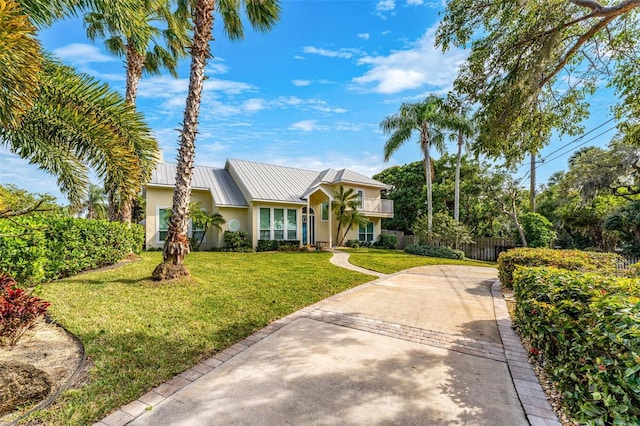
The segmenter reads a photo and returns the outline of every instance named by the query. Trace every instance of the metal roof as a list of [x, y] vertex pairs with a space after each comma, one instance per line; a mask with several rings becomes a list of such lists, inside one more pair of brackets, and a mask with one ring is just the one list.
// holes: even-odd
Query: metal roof
[[[247, 207], [248, 205], [237, 185], [227, 170], [223, 169], [201, 166], [194, 166], [192, 178], [192, 189], [210, 190], [214, 201], [219, 206], [226, 206]], [[154, 186], [175, 186], [176, 169], [177, 165], [173, 163], [160, 162], [152, 173], [152, 176], [149, 185]]]
[[301, 196], [307, 189], [318, 175], [318, 172], [296, 168], [240, 160], [232, 159], [228, 159], [226, 168], [233, 174], [237, 176], [240, 184], [245, 188], [252, 200], [275, 201], [297, 203], [302, 203]]
[[[296, 203], [303, 203], [307, 196], [323, 184], [332, 185], [342, 183], [380, 188], [390, 188], [387, 185], [348, 169], [328, 169], [320, 172], [290, 167], [233, 159], [228, 159], [224, 169], [201, 166], [194, 166], [192, 180], [192, 188], [210, 191], [217, 206], [237, 206], [244, 207], [248, 205], [240, 188], [241, 186], [251, 201], [257, 200]], [[175, 186], [176, 164], [160, 162], [153, 172], [149, 186]]]

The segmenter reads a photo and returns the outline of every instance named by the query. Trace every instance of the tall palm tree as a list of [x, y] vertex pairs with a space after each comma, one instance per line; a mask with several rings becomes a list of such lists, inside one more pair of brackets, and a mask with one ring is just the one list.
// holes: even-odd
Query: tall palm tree
[[354, 227], [367, 226], [370, 220], [361, 212], [357, 210], [347, 210], [342, 218], [347, 227], [338, 245], [342, 246], [343, 242], [351, 228]]
[[249, 22], [255, 30], [268, 31], [273, 27], [279, 18], [280, 10], [279, 0], [198, 0], [193, 5], [193, 39], [191, 50], [190, 80], [184, 115], [183, 128], [181, 132], [171, 218], [163, 252], [163, 262], [153, 272], [154, 279], [168, 279], [189, 274], [184, 265], [184, 258], [189, 252], [189, 242], [187, 236], [192, 173], [195, 154], [195, 142], [200, 105], [207, 61], [210, 56], [210, 48], [209, 43], [212, 39], [213, 21], [213, 12], [216, 7], [223, 20], [224, 31], [231, 40], [243, 39], [243, 28], [240, 16], [240, 6], [243, 5]]
[[355, 211], [359, 206], [359, 200], [358, 195], [354, 189], [350, 188], [346, 190], [341, 184], [338, 189], [333, 192], [333, 200], [331, 206], [331, 208], [337, 219], [337, 224], [336, 243], [341, 242], [340, 237], [340, 233], [342, 225], [347, 223], [347, 216], [349, 211]]
[[444, 151], [444, 129], [450, 128], [454, 123], [450, 115], [443, 110], [444, 99], [430, 94], [424, 101], [416, 103], [405, 103], [401, 105], [399, 112], [387, 117], [379, 124], [385, 134], [391, 134], [384, 147], [384, 161], [389, 161], [390, 157], [407, 141], [412, 137], [414, 130], [419, 132], [419, 141], [423, 156], [427, 194], [428, 235], [431, 235], [433, 216], [432, 187], [432, 177], [430, 149], [433, 146], [440, 151]]
[[[135, 106], [138, 86], [143, 73], [151, 75], [158, 74], [164, 69], [168, 70], [172, 76], [177, 77], [177, 64], [179, 59], [186, 56], [186, 47], [189, 41], [188, 32], [190, 21], [188, 16], [186, 3], [181, 0], [176, 2], [176, 11], [171, 10], [172, 0], [142, 0], [129, 4], [116, 2], [98, 1], [91, 3], [92, 10], [85, 14], [84, 19], [88, 38], [94, 41], [99, 38], [105, 38], [105, 45], [110, 54], [120, 57], [125, 57], [126, 67], [126, 81], [125, 100]], [[131, 222], [132, 205], [134, 201], [133, 197], [122, 197], [118, 187], [109, 190], [110, 219]]]
[[83, 202], [82, 207], [86, 214], [86, 219], [105, 219], [107, 216], [107, 207], [105, 203], [106, 195], [103, 188], [94, 184], [90, 184], [85, 201]]
[[473, 123], [468, 114], [468, 108], [464, 106], [460, 100], [449, 94], [446, 100], [445, 107], [452, 121], [449, 126], [454, 132], [451, 137], [457, 141], [457, 153], [455, 179], [454, 200], [454, 219], [459, 222], [460, 186], [460, 172], [463, 147], [469, 147], [468, 140], [474, 135], [475, 131]]

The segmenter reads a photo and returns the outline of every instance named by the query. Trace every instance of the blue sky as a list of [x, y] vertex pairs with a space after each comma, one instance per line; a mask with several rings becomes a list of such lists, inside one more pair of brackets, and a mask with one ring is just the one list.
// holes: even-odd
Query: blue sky
[[[443, 3], [418, 0], [282, 0], [282, 18], [271, 33], [256, 33], [247, 28], [244, 41], [229, 42], [216, 25], [214, 29], [215, 40], [211, 43], [213, 58], [208, 67], [196, 146], [196, 164], [222, 167], [227, 157], [318, 170], [329, 168], [349, 168], [370, 176], [392, 165], [403, 164], [421, 159], [417, 141], [407, 142], [387, 164], [383, 160], [382, 149], [387, 137], [378, 128], [384, 117], [396, 112], [402, 102], [420, 100], [430, 93], [445, 93], [450, 89], [460, 63], [465, 59], [467, 52], [455, 48], [444, 54], [434, 47], [434, 37]], [[182, 119], [188, 82], [189, 62], [181, 62], [178, 80], [166, 75], [143, 78], [140, 84], [137, 106], [144, 114], [160, 144], [165, 161], [176, 161], [178, 130]], [[39, 32], [44, 47], [63, 61], [110, 84], [113, 89], [124, 93], [124, 66], [121, 59], [109, 56], [100, 42], [94, 44], [87, 40], [81, 20], [72, 18]], [[34, 192], [52, 194], [66, 202], [56, 187], [55, 179], [0, 148], [0, 184], [12, 183]], [[592, 118], [584, 125], [589, 130], [609, 120], [610, 91], [602, 90], [592, 98]], [[538, 182], [543, 183], [554, 171], [565, 169], [567, 154], [538, 167]], [[615, 125], [611, 122], [548, 158], [553, 158]], [[541, 154], [546, 155], [576, 138], [567, 137], [562, 140], [555, 139]], [[610, 130], [587, 145], [606, 143], [615, 132]], [[522, 176], [527, 170], [523, 166], [516, 175]]]

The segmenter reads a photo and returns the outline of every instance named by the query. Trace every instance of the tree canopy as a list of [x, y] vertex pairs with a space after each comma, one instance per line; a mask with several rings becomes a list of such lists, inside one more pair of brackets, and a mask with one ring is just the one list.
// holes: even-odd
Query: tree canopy
[[448, 4], [437, 34], [437, 43], [444, 51], [452, 45], [471, 48], [471, 54], [462, 66], [454, 84], [456, 91], [478, 106], [476, 114], [479, 129], [478, 144], [486, 154], [493, 158], [503, 157], [512, 164], [520, 161], [526, 153], [538, 151], [548, 141], [551, 130], [572, 134], [580, 131], [579, 121], [588, 115], [588, 98], [606, 80], [620, 98], [616, 107], [621, 129], [627, 138], [638, 141], [640, 120], [640, 53], [637, 41], [640, 37], [639, 0], [626, 0], [601, 3], [595, 0], [534, 1], [520, 2], [505, 0], [486, 2], [471, 0], [451, 0]]

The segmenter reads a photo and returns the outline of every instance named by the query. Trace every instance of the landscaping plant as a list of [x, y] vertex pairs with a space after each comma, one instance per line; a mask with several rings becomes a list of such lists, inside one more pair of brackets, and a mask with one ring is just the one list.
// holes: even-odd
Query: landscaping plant
[[18, 287], [16, 281], [9, 277], [0, 274], [0, 344], [7, 344], [12, 347], [17, 343], [27, 330], [33, 328], [37, 319], [45, 315], [50, 303], [44, 301], [37, 297], [31, 295], [23, 289]]
[[532, 355], [536, 356], [547, 373], [562, 393], [563, 404], [573, 418], [581, 424], [596, 425], [640, 424], [640, 279], [621, 278], [550, 268], [518, 268], [513, 275], [514, 290], [517, 301], [516, 312], [516, 323], [522, 335], [530, 342]]
[[420, 245], [412, 244], [407, 246], [404, 250], [407, 253], [423, 256], [442, 258], [453, 259], [457, 259], [461, 260], [465, 258], [464, 252], [447, 247], [442, 247], [426, 245]]

